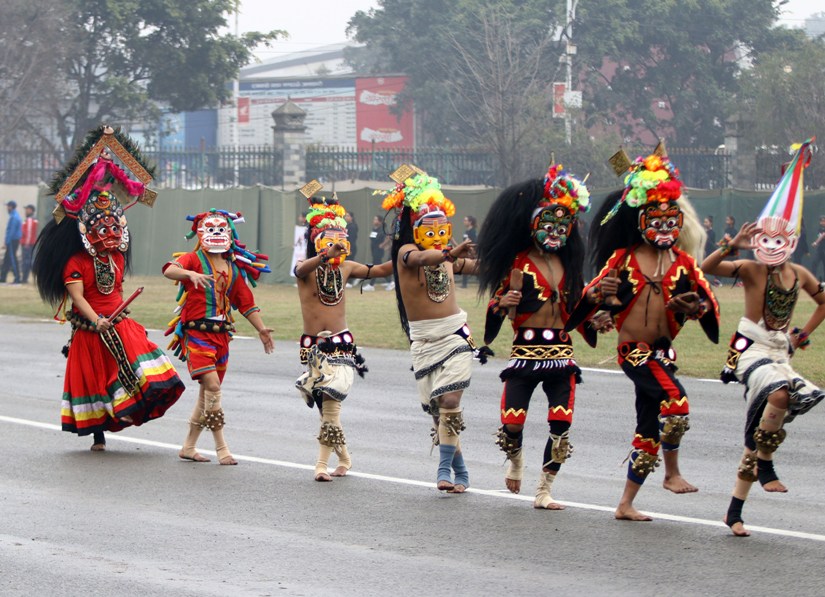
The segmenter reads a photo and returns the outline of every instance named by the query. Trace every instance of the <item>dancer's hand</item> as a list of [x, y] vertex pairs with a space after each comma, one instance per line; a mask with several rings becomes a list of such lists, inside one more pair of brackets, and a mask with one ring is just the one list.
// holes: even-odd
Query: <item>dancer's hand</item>
[[699, 311], [701, 298], [697, 292], [690, 291], [672, 297], [667, 303], [666, 308], [677, 313], [683, 313], [689, 315], [693, 315]]
[[103, 316], [99, 316], [96, 322], [96, 328], [98, 332], [103, 332], [112, 329], [113, 325], [110, 320]]
[[520, 302], [522, 297], [521, 291], [517, 290], [509, 290], [507, 293], [503, 294], [499, 302], [499, 306], [503, 308], [508, 308], [517, 306]]
[[263, 345], [266, 354], [272, 353], [274, 349], [274, 341], [272, 337], [272, 333], [274, 330], [267, 328], [265, 328], [259, 331], [259, 337]]
[[193, 285], [195, 289], [199, 288], [201, 285], [205, 288], [210, 285], [214, 284], [214, 279], [210, 276], [204, 274], [191, 271], [187, 271], [187, 276], [189, 280]]
[[607, 311], [598, 311], [589, 321], [594, 330], [600, 333], [607, 333], [615, 329], [615, 322], [611, 314]]
[[453, 258], [472, 257], [475, 247], [471, 240], [466, 239], [450, 250], [450, 254]]
[[734, 238], [730, 242], [730, 246], [736, 249], [753, 249], [753, 242], [752, 237], [756, 234], [761, 231], [757, 223], [746, 222], [740, 229]]

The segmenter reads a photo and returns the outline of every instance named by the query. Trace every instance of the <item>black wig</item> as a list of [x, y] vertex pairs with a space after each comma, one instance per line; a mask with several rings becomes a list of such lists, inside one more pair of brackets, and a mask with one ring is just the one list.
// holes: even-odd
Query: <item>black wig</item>
[[409, 323], [401, 292], [400, 283], [398, 273], [398, 258], [400, 247], [409, 244], [415, 244], [413, 229], [411, 222], [411, 212], [410, 207], [405, 206], [402, 211], [400, 217], [395, 223], [396, 228], [391, 249], [391, 256], [393, 267], [393, 274], [396, 298], [402, 328], [409, 340]]
[[[78, 227], [76, 218], [65, 217], [59, 225], [54, 219], [50, 219], [39, 234], [34, 251], [34, 259], [32, 265], [32, 271], [40, 297], [54, 307], [58, 306], [64, 299], [66, 292], [64, 281], [64, 269], [68, 261], [74, 254], [86, 252]], [[131, 244], [124, 255], [125, 261], [125, 273], [130, 271], [131, 259]]]
[[[478, 244], [479, 272], [479, 296], [485, 299], [495, 292], [500, 284], [509, 273], [516, 255], [534, 246], [531, 234], [532, 215], [543, 197], [544, 181], [540, 179], [532, 179], [512, 185], [503, 191], [491, 206], [480, 232]], [[576, 220], [572, 225], [566, 242], [557, 253], [565, 270], [565, 284], [564, 293], [567, 298], [567, 308], [570, 312], [580, 299], [583, 284], [583, 268], [585, 247]]]
[[625, 189], [621, 189], [610, 193], [601, 205], [594, 217], [589, 239], [591, 262], [598, 272], [617, 249], [628, 248], [643, 242], [642, 235], [638, 228], [639, 216], [639, 209], [630, 207], [627, 203], [623, 202], [613, 217], [602, 225], [602, 221], [621, 198]]

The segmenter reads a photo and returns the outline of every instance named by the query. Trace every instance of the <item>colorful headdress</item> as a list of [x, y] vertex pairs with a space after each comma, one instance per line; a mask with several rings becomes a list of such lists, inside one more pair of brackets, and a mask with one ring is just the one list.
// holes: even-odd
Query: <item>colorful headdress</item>
[[445, 197], [437, 179], [429, 176], [423, 171], [412, 165], [404, 164], [391, 174], [390, 178], [396, 182], [396, 187], [389, 191], [378, 191], [374, 193], [386, 195], [381, 206], [388, 211], [394, 209], [400, 213], [404, 207], [409, 207], [412, 221], [415, 222], [429, 214], [439, 213], [449, 218], [455, 214], [455, 205]]
[[[65, 217], [76, 218], [88, 201], [104, 191], [113, 195], [124, 211], [138, 202], [153, 206], [158, 193], [146, 187], [152, 182], [154, 169], [145, 162], [136, 143], [118, 128], [101, 126], [87, 134], [83, 143], [76, 151], [74, 156], [62, 170], [57, 173], [50, 184], [50, 190], [58, 204], [52, 213], [58, 225]], [[113, 157], [118, 158], [137, 180], [132, 180], [124, 170], [114, 163]]]
[[185, 235], [187, 240], [196, 236], [200, 221], [211, 215], [221, 215], [226, 219], [231, 231], [232, 243], [228, 253], [228, 258], [236, 263], [245, 279], [254, 287], [261, 273], [271, 273], [270, 267], [264, 262], [269, 260], [267, 255], [248, 250], [240, 240], [234, 224], [246, 222], [240, 212], [231, 212], [213, 208], [208, 211], [193, 215], [187, 215], [186, 219], [192, 222], [191, 231]]
[[758, 218], [759, 222], [771, 218], [784, 220], [784, 227], [787, 233], [798, 236], [801, 231], [801, 224], [803, 205], [803, 180], [804, 170], [810, 163], [812, 155], [811, 145], [815, 140], [815, 136], [791, 148], [796, 151], [790, 163], [785, 167], [783, 175], [773, 193]]
[[539, 203], [539, 207], [546, 207], [552, 205], [560, 205], [566, 208], [571, 216], [590, 211], [590, 194], [584, 183], [564, 170], [562, 165], [550, 164], [544, 179], [544, 185], [543, 200]]
[[629, 157], [622, 149], [610, 158], [609, 162], [619, 176], [625, 175], [624, 180], [625, 189], [620, 199], [602, 221], [603, 224], [613, 217], [623, 202], [634, 208], [642, 207], [649, 203], [666, 203], [672, 200], [677, 200], [681, 197], [683, 184], [679, 177], [679, 171], [672, 163], [667, 156], [664, 144], [661, 140], [652, 153], [646, 157], [640, 156], [631, 161]]
[[323, 231], [330, 228], [346, 229], [347, 223], [344, 217], [347, 211], [339, 202], [335, 192], [330, 198], [312, 196], [323, 189], [323, 185], [316, 180], [312, 180], [298, 191], [309, 201], [310, 208], [305, 219], [311, 229], [310, 238], [312, 242]]

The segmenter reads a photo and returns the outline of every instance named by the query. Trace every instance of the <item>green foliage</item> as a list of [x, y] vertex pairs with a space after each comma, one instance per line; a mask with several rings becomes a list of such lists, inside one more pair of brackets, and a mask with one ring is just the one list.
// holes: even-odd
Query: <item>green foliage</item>
[[[617, 123], [624, 138], [634, 141], [645, 130], [657, 137], [667, 137], [670, 145], [687, 146], [693, 145], [714, 146], [722, 142], [730, 98], [738, 89], [737, 75], [740, 69], [740, 59], [773, 47], [784, 38], [784, 32], [771, 29], [777, 17], [777, 7], [772, 0], [589, 0], [579, 4], [574, 36], [578, 50], [576, 71], [586, 73], [586, 98], [591, 113], [606, 115], [604, 119]], [[664, 109], [659, 108], [659, 102], [664, 102]]]
[[825, 138], [825, 39], [820, 38], [811, 40], [799, 36], [796, 43], [764, 55], [753, 68], [745, 73], [742, 80], [742, 100], [752, 121], [753, 144], [784, 147], [815, 135], [820, 139]]
[[103, 122], [121, 123], [136, 119], [150, 119], [159, 117], [159, 102], [173, 111], [193, 110], [216, 105], [230, 96], [229, 82], [237, 76], [239, 68], [250, 62], [253, 50], [259, 43], [269, 43], [284, 32], [249, 33], [239, 37], [226, 33], [227, 17], [235, 8], [234, 0], [68, 0], [63, 3], [68, 15], [61, 36], [48, 42], [68, 48], [67, 56], [57, 67], [63, 79], [52, 82], [58, 92], [50, 98], [49, 116], [57, 121], [64, 152], [81, 141], [86, 132]]

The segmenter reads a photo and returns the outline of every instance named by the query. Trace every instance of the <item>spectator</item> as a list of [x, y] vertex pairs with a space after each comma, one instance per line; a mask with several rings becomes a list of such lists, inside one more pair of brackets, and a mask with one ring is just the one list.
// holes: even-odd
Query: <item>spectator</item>
[[[383, 263], [385, 251], [388, 245], [388, 238], [384, 230], [383, 219], [381, 216], [377, 215], [373, 218], [370, 236], [371, 262], [376, 265]], [[366, 282], [363, 286], [363, 290], [368, 291], [374, 290], [374, 278]]]
[[306, 228], [307, 224], [306, 219], [307, 213], [303, 212], [298, 217], [294, 230], [293, 253], [290, 269], [290, 275], [294, 277], [294, 270], [299, 261], [306, 259], [307, 242], [306, 235]]
[[[470, 215], [464, 217], [463, 223], [465, 227], [465, 231], [463, 236], [463, 240], [468, 240], [475, 244], [477, 240], [477, 221], [475, 217]], [[468, 284], [468, 276], [463, 274], [462, 275], [461, 288], [467, 288]]]
[[25, 220], [22, 225], [22, 234], [20, 243], [22, 256], [21, 260], [22, 270], [22, 283], [26, 285], [32, 266], [33, 254], [38, 232], [38, 220], [34, 217], [36, 210], [34, 205], [30, 204], [25, 206]]
[[806, 232], [805, 221], [803, 216], [801, 219], [801, 228], [799, 234], [799, 238], [796, 250], [795, 251], [792, 256], [792, 262], [804, 266], [804, 258], [810, 254], [810, 250]]
[[[821, 281], [825, 281], [825, 214], [819, 218], [819, 228], [817, 237], [811, 245], [814, 249], [813, 256], [812, 273]], [[822, 270], [822, 275], [818, 275], [821, 266]]]
[[352, 261], [355, 260], [357, 253], [358, 226], [351, 212], [346, 212], [345, 219], [347, 223], [347, 233], [351, 248], [351, 253], [346, 258]]
[[[703, 224], [706, 234], [706, 240], [704, 250], [704, 256], [706, 257], [717, 250], [717, 246], [715, 232], [713, 228], [713, 216], [707, 215], [704, 220]], [[711, 283], [714, 286], [721, 286], [721, 281], [715, 276]]]
[[13, 284], [21, 284], [19, 261], [17, 253], [22, 234], [22, 222], [19, 213], [16, 211], [17, 205], [16, 201], [10, 200], [6, 204], [9, 215], [4, 241], [5, 245], [5, 253], [0, 272], [0, 283], [5, 283], [10, 270], [13, 275]]

